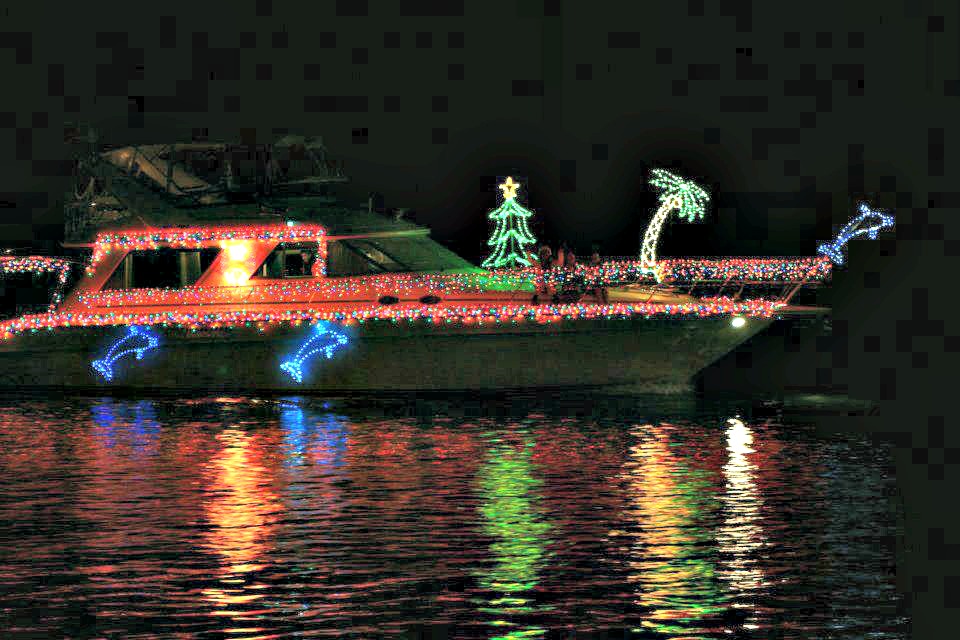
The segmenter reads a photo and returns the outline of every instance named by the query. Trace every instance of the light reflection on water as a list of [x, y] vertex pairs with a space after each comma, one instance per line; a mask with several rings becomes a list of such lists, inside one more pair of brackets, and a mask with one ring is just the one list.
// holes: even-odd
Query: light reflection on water
[[625, 467], [630, 503], [624, 514], [636, 523], [627, 533], [632, 538], [629, 550], [630, 581], [636, 584], [637, 604], [650, 612], [643, 621], [642, 626], [666, 634], [679, 634], [686, 628], [713, 630], [708, 620], [720, 613], [722, 602], [716, 579], [716, 568], [709, 544], [712, 533], [703, 521], [715, 506], [707, 471], [693, 467], [674, 444], [670, 433], [673, 427], [646, 425], [632, 429], [633, 441]]
[[572, 417], [567, 410], [477, 411], [475, 418], [441, 410], [414, 416], [387, 405], [354, 406], [301, 398], [267, 399], [219, 398], [184, 401], [97, 399], [0, 404], [0, 619], [6, 636], [120, 637], [205, 634], [251, 637], [302, 635], [361, 638], [388, 635], [470, 638], [535, 638], [601, 633], [627, 637], [906, 637], [906, 624], [894, 590], [892, 537], [896, 532], [888, 452], [862, 439], [818, 436], [813, 428], [724, 415], [683, 416], [650, 422], [632, 411]]
[[[723, 467], [724, 487], [720, 498], [723, 511], [722, 522], [717, 533], [717, 540], [720, 552], [728, 558], [721, 576], [728, 584], [731, 598], [741, 606], [747, 606], [751, 594], [764, 587], [764, 575], [758, 561], [765, 539], [761, 520], [762, 498], [756, 483], [757, 465], [751, 460], [757, 452], [752, 448], [753, 432], [740, 418], [729, 418], [726, 433], [727, 460]], [[744, 626], [750, 627], [751, 622], [745, 622]]]
[[520, 430], [513, 438], [501, 438], [485, 434], [490, 444], [485, 462], [478, 475], [478, 489], [481, 499], [482, 530], [491, 540], [489, 548], [494, 564], [477, 574], [479, 584], [496, 595], [477, 609], [482, 612], [495, 614], [491, 626], [509, 628], [505, 634], [493, 636], [499, 638], [542, 637], [547, 629], [529, 625], [520, 628], [508, 618], [549, 611], [550, 607], [537, 605], [533, 591], [540, 582], [540, 573], [547, 559], [547, 536], [551, 527], [544, 517], [539, 491], [543, 482], [535, 477], [532, 456], [535, 441], [527, 434]]

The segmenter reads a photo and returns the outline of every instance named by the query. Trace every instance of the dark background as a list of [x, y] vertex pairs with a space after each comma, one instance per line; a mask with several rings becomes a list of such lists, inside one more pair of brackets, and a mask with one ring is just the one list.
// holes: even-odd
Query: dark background
[[211, 140], [268, 142], [285, 133], [322, 136], [333, 157], [342, 159], [354, 184], [340, 191], [348, 201], [365, 202], [369, 190], [381, 192], [388, 207], [411, 207], [436, 238], [472, 260], [482, 257], [489, 228], [484, 214], [497, 204], [496, 178], [511, 174], [523, 181], [519, 199], [537, 212], [533, 229], [543, 239], [572, 241], [581, 254], [597, 241], [606, 255], [634, 255], [656, 199], [644, 181], [649, 166], [671, 167], [704, 183], [714, 195], [707, 221], [666, 227], [660, 255], [808, 255], [850, 217], [859, 197], [896, 212], [896, 233], [850, 245], [848, 266], [837, 271], [828, 297], [834, 308], [832, 335], [783, 329], [754, 341], [711, 370], [714, 385], [766, 389], [789, 386], [840, 390], [878, 403], [878, 416], [840, 420], [837, 427], [862, 429], [897, 443], [897, 470], [908, 518], [898, 580], [909, 598], [917, 637], [935, 637], [960, 606], [960, 538], [954, 525], [960, 444], [951, 412], [960, 334], [952, 310], [960, 239], [956, 218], [960, 195], [953, 184], [960, 165], [960, 11], [956, 2], [925, 0], [797, 3], [693, 0], [651, 3], [514, 0], [420, 2], [314, 1], [294, 10], [279, 2], [187, 3], [7, 3], [0, 11], [0, 63], [3, 74], [0, 210], [0, 245], [56, 253], [62, 232], [62, 192], [71, 187], [64, 122], [93, 124], [105, 143]]

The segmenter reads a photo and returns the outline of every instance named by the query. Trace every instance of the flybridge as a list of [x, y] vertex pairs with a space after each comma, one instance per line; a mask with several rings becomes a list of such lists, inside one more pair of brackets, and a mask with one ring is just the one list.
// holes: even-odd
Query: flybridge
[[242, 145], [219, 143], [148, 144], [107, 147], [101, 145], [78, 157], [75, 190], [66, 196], [65, 229], [67, 242], [87, 241], [91, 231], [147, 220], [155, 224], [166, 223], [168, 215], [185, 207], [205, 211], [225, 206], [250, 205], [260, 209], [261, 218], [279, 215], [264, 199], [309, 196], [315, 203], [334, 204], [335, 200], [328, 186], [348, 182], [342, 162], [330, 160], [321, 139], [287, 135], [272, 144]]
[[128, 175], [145, 181], [173, 196], [194, 197], [203, 198], [204, 203], [212, 203], [222, 199], [216, 195], [236, 190], [244, 190], [252, 184], [269, 190], [271, 186], [321, 184], [346, 182], [342, 164], [328, 161], [326, 149], [319, 139], [288, 135], [272, 145], [231, 145], [220, 143], [191, 143], [144, 145], [117, 148], [101, 153], [102, 158]]

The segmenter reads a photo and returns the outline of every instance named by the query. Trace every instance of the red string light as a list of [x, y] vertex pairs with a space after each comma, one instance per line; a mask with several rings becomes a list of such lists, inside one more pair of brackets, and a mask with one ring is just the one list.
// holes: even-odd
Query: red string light
[[[200, 305], [232, 302], [240, 294], [247, 303], [281, 303], [303, 301], [315, 296], [328, 300], [342, 299], [348, 296], [393, 294], [416, 291], [432, 294], [449, 294], [487, 291], [492, 288], [521, 290], [533, 285], [540, 273], [537, 269], [528, 267], [481, 273], [453, 274], [385, 274], [344, 278], [318, 278], [240, 287], [196, 287], [180, 289], [152, 289], [105, 291], [80, 295], [79, 300], [89, 308], [135, 305]], [[831, 272], [831, 262], [823, 257], [783, 259], [754, 258], [709, 260], [674, 259], [661, 261], [658, 266], [666, 272], [668, 281], [706, 280], [801, 281], [814, 281], [827, 279]], [[653, 280], [642, 269], [639, 261], [611, 261], [598, 266], [580, 265], [573, 269], [549, 269], [542, 274], [546, 283], [559, 289], [576, 280], [586, 287], [599, 286], [609, 287], [628, 282]], [[325, 246], [319, 258], [325, 260]]]
[[98, 234], [95, 242], [91, 262], [87, 269], [87, 275], [93, 275], [97, 264], [114, 249], [131, 250], [156, 249], [162, 244], [173, 247], [183, 247], [198, 248], [230, 240], [252, 240], [290, 242], [315, 241], [322, 242], [326, 233], [322, 226], [306, 223], [299, 223], [293, 226], [276, 224], [270, 225], [248, 225], [228, 227], [188, 227], [131, 233], [121, 232], [114, 233], [106, 232]]
[[[415, 291], [424, 293], [452, 295], [494, 290], [531, 290], [542, 271], [534, 267], [459, 274], [388, 274], [342, 278], [325, 278], [327, 251], [325, 230], [317, 224], [275, 225], [198, 227], [98, 234], [88, 271], [91, 275], [104, 256], [115, 250], [153, 249], [163, 246], [198, 248], [232, 240], [258, 240], [268, 242], [318, 241], [318, 261], [321, 265], [314, 278], [230, 287], [202, 287], [105, 291], [78, 295], [89, 312], [27, 315], [0, 323], [0, 334], [5, 339], [22, 332], [71, 327], [123, 325], [169, 325], [193, 329], [308, 322], [322, 320], [347, 324], [370, 321], [423, 321], [437, 325], [455, 323], [467, 325], [510, 322], [534, 322], [543, 324], [567, 319], [622, 318], [635, 316], [694, 315], [701, 317], [724, 314], [769, 317], [783, 304], [768, 300], [735, 301], [729, 298], [704, 298], [689, 304], [568, 304], [538, 305], [477, 303], [470, 306], [402, 304], [386, 307], [371, 303], [348, 310], [305, 308], [283, 310], [275, 305], [294, 303], [310, 304], [309, 300], [333, 301]], [[656, 265], [666, 281], [695, 280], [810, 281], [828, 279], [832, 264], [824, 257], [809, 258], [666, 259]], [[549, 269], [541, 273], [546, 282], [560, 289], [572, 283], [584, 288], [653, 280], [639, 260], [615, 260], [595, 266], [579, 265], [572, 269]], [[6, 271], [59, 270], [64, 284], [69, 273], [69, 262], [52, 258], [2, 258], [0, 264]], [[205, 312], [203, 304], [238, 303], [241, 295], [243, 304], [270, 304], [269, 310]], [[161, 313], [114, 313], [111, 308], [126, 310], [135, 305], [172, 307]]]
[[657, 267], [667, 280], [684, 281], [726, 280], [765, 281], [773, 282], [782, 281], [821, 281], [831, 277], [832, 265], [829, 259], [823, 256], [811, 257], [779, 258], [728, 258], [715, 260], [680, 258], [660, 260]]
[[68, 280], [70, 272], [70, 262], [62, 259], [42, 256], [1, 256], [0, 261], [0, 274], [14, 274], [31, 273], [36, 274], [53, 272], [57, 274], [57, 284], [49, 305], [49, 310], [53, 311], [56, 306], [62, 299], [64, 287]]
[[344, 324], [362, 323], [368, 321], [423, 321], [435, 324], [454, 323], [468, 324], [533, 322], [544, 324], [563, 320], [691, 315], [702, 317], [729, 314], [754, 317], [769, 317], [785, 305], [771, 300], [754, 300], [736, 301], [730, 298], [702, 298], [695, 303], [673, 304], [586, 304], [471, 306], [367, 306], [347, 312], [315, 309], [305, 309], [274, 311], [231, 311], [204, 313], [173, 311], [148, 314], [126, 313], [57, 313], [28, 315], [0, 323], [0, 334], [5, 340], [20, 333], [71, 327], [131, 325], [151, 325], [174, 326], [192, 329], [230, 327], [255, 325], [263, 328], [269, 325], [322, 320]]

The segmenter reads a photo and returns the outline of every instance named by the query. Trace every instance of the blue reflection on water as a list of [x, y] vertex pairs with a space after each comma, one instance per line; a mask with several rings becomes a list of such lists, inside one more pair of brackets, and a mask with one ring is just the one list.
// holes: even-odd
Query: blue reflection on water
[[112, 398], [103, 398], [91, 407], [91, 416], [95, 427], [95, 435], [108, 449], [123, 444], [131, 447], [135, 450], [142, 450], [159, 435], [161, 428], [154, 403], [149, 400], [131, 401], [117, 401]]
[[[908, 621], [894, 581], [892, 478], [887, 449], [858, 436], [820, 434], [812, 425], [771, 422], [729, 413], [654, 421], [594, 404], [563, 411], [511, 398], [509, 414], [498, 404], [466, 406], [446, 397], [443, 405], [337, 400], [216, 398], [23, 402], [0, 408], [0, 466], [7, 470], [0, 502], [0, 590], [13, 594], [3, 604], [21, 618], [21, 632], [38, 637], [100, 637], [109, 632], [129, 638], [160, 627], [174, 634], [379, 637], [379, 629], [417, 637], [456, 627], [469, 637], [599, 636], [616, 637], [782, 637], [784, 628], [800, 637], [901, 638]], [[90, 613], [81, 620], [71, 602], [84, 602]], [[163, 597], [130, 597], [150, 591]]]
[[[316, 413], [304, 408], [306, 404], [301, 398], [295, 397], [283, 402], [280, 407], [279, 417], [280, 425], [283, 431], [286, 452], [285, 461], [286, 466], [295, 466], [311, 462], [327, 465], [336, 468], [343, 464], [347, 446], [348, 427], [345, 419], [330, 412]], [[329, 408], [329, 404], [324, 402], [323, 409]]]

